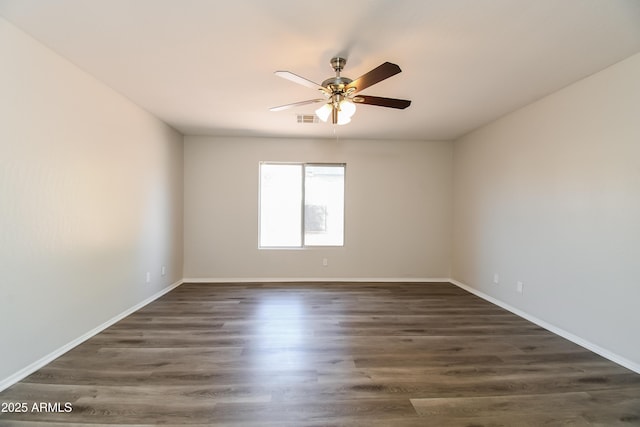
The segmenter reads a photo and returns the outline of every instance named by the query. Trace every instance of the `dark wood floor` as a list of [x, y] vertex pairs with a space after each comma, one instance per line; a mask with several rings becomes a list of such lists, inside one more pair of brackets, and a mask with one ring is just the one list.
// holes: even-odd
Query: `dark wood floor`
[[[447, 283], [404, 284], [319, 283], [313, 284], [185, 284], [101, 333], [0, 394], [0, 402], [27, 402], [28, 413], [0, 413], [0, 426], [92, 424], [121, 425], [190, 424], [236, 426], [595, 426], [640, 425], [640, 376]], [[31, 412], [33, 403], [71, 403], [72, 412]]]

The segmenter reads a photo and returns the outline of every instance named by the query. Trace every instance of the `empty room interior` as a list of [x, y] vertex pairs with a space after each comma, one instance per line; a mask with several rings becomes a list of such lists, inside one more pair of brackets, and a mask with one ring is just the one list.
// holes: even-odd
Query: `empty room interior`
[[443, 426], [640, 426], [640, 0], [373, 0], [306, 2], [288, 0], [219, 2], [204, 0], [0, 0], [0, 425]]

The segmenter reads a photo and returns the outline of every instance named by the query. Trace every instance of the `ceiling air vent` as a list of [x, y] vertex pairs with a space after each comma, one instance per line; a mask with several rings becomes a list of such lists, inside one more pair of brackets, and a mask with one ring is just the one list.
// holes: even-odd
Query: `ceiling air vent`
[[318, 118], [315, 114], [309, 115], [298, 114], [297, 117], [297, 123], [318, 123]]

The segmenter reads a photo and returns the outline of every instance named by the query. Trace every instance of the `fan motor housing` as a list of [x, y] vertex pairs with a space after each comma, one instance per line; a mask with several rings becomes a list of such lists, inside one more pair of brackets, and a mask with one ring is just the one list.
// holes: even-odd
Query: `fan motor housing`
[[344, 77], [339, 76], [337, 77], [332, 77], [327, 79], [322, 82], [322, 86], [329, 89], [332, 92], [343, 91], [345, 87], [353, 81], [351, 79]]

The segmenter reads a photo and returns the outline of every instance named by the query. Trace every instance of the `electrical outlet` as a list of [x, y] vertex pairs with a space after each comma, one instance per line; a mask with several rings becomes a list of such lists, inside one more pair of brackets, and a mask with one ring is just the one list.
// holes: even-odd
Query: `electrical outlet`
[[522, 294], [523, 292], [524, 285], [522, 281], [518, 281], [516, 285], [516, 289], [518, 293]]
[[323, 266], [326, 267], [328, 266], [328, 260], [327, 258], [323, 258], [322, 263]]
[[165, 276], [166, 274], [166, 266], [163, 265], [161, 268], [161, 276]]
[[146, 282], [147, 284], [151, 283], [151, 274], [152, 273], [148, 272], [146, 274]]
[[494, 273], [493, 283], [497, 285], [498, 283], [499, 285], [499, 275], [496, 273]]

